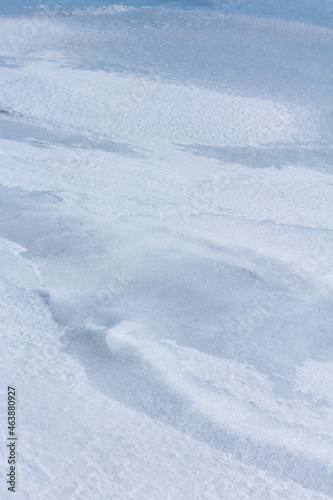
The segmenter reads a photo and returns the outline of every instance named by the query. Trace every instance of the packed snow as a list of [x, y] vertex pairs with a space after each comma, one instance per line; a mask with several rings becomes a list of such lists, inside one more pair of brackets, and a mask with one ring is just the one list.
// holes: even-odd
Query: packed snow
[[7, 385], [17, 389], [17, 449], [16, 496], [17, 500], [101, 499], [174, 500], [325, 500], [333, 497], [333, 304], [333, 221], [332, 100], [331, 89], [333, 42], [329, 0], [185, 1], [116, 2], [70, 1], [48, 3], [0, 0], [0, 202], [1, 440], [1, 499], [13, 498], [7, 487]]

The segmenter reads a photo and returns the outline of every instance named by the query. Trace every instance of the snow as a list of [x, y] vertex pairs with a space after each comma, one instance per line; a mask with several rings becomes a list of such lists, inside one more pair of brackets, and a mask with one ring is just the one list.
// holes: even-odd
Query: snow
[[332, 102], [330, 93], [332, 34], [327, 15], [328, 1], [258, 2], [187, 2], [140, 6], [135, 2], [110, 6], [105, 2], [67, 2], [56, 8], [24, 9], [25, 2], [17, 2], [16, 12], [2, 1], [0, 53], [0, 231], [1, 410], [2, 420], [1, 498], [11, 498], [4, 479], [7, 473], [7, 384], [17, 387], [17, 499], [252, 499], [327, 499], [332, 497], [333, 439], [332, 333], [333, 181], [331, 146]]

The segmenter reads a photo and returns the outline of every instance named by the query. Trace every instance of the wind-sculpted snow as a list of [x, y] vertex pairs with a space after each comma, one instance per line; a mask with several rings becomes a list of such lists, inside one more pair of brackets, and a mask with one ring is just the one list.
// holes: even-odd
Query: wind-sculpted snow
[[[204, 2], [173, 7], [95, 6], [90, 2], [40, 8], [0, 17], [0, 242], [1, 392], [11, 382], [18, 390], [19, 473], [17, 498], [21, 499], [245, 499], [329, 499], [333, 493], [332, 464], [332, 335], [333, 181], [331, 147], [330, 87], [332, 36], [324, 15], [327, 3], [257, 2], [250, 8], [243, 2]], [[9, 498], [5, 483], [1, 484], [1, 498]], [[5, 411], [5, 395], [1, 396], [1, 410]], [[1, 462], [1, 471], [6, 475], [6, 462]]]

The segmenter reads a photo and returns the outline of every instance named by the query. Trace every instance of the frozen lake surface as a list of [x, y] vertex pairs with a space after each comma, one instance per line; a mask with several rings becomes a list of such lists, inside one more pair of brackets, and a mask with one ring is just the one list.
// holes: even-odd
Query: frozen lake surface
[[[1, 411], [6, 414], [6, 384], [18, 387], [18, 499], [77, 499], [206, 500], [332, 499], [333, 362], [332, 355], [333, 310], [332, 306], [333, 210], [332, 135], [332, 33], [329, 1], [274, 1], [126, 2], [110, 5], [106, 2], [0, 2], [0, 225]], [[12, 498], [3, 480], [0, 498]], [[0, 466], [4, 478], [9, 468], [5, 457]]]

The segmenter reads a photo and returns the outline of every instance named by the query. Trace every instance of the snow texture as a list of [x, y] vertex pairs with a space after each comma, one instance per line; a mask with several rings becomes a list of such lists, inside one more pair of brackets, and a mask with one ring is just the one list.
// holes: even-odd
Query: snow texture
[[4, 481], [8, 470], [6, 444], [7, 384], [17, 387], [18, 473], [16, 499], [29, 500], [129, 500], [325, 500], [333, 497], [333, 359], [332, 355], [333, 229], [332, 112], [332, 39], [330, 2], [325, 0], [208, 1], [97, 3], [92, 1], [33, 3], [0, 1], [0, 335], [1, 499], [13, 498]]

